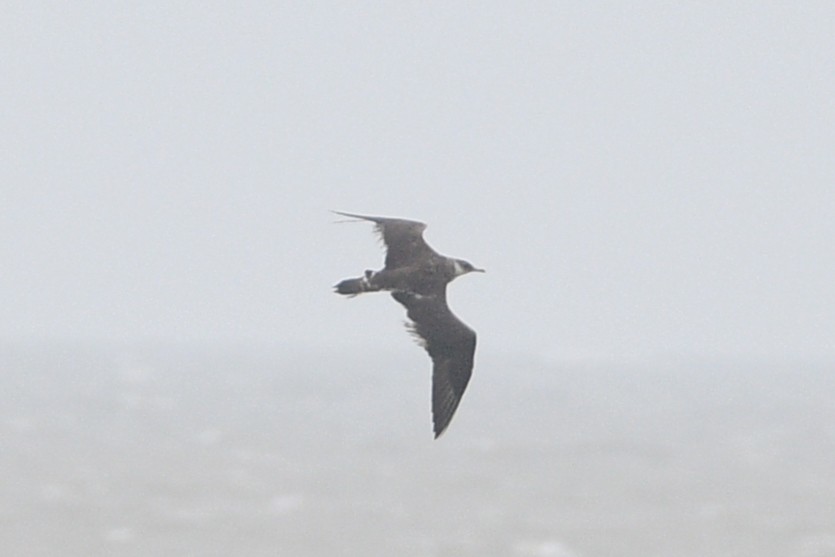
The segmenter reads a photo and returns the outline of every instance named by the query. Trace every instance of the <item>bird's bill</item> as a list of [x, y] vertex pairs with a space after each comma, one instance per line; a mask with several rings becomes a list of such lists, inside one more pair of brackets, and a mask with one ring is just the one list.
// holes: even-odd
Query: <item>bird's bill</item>
[[485, 269], [475, 268], [471, 271], [474, 272], [486, 273], [486, 271]]

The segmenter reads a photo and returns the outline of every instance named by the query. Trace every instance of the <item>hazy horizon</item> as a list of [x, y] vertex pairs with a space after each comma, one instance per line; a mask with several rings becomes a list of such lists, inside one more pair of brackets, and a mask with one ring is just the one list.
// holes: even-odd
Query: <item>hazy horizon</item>
[[470, 260], [489, 273], [460, 279], [451, 286], [450, 304], [479, 333], [482, 349], [613, 360], [670, 354], [835, 361], [835, 218], [835, 172], [830, 157], [835, 147], [835, 43], [829, 26], [835, 11], [829, 4], [738, 6], [651, 3], [626, 8], [616, 3], [464, 6], [372, 5], [241, 6], [149, 3], [134, 6], [17, 4], [6, 9], [0, 30], [6, 88], [1, 112], [0, 289], [4, 294], [0, 338], [205, 341], [367, 346], [401, 343], [401, 309], [384, 296], [344, 301], [329, 292], [335, 281], [381, 266], [382, 255], [367, 225], [335, 223], [329, 209], [414, 218], [428, 223], [427, 240], [440, 252]]
[[830, 367], [669, 364], [659, 366], [565, 365], [483, 358], [450, 428], [436, 441], [431, 433], [429, 361], [419, 352], [398, 355], [321, 353], [291, 358], [275, 354], [182, 348], [16, 348], [0, 345], [0, 388], [7, 399], [0, 412], [4, 450], [0, 455], [0, 545], [7, 556], [174, 555], [414, 556], [623, 557], [707, 556], [824, 557], [835, 547], [833, 492], [835, 374]]
[[[355, 3], [93, 2], [80, 3], [7, 2], [0, 21], [0, 314], [0, 553], [15, 557], [193, 555], [411, 557], [831, 557], [835, 552], [835, 99], [835, 3], [607, 2]], [[431, 247], [488, 270], [459, 278], [448, 287], [449, 306], [479, 335], [474, 374], [451, 426], [438, 441], [432, 440], [430, 360], [403, 329], [404, 309], [384, 293], [345, 299], [331, 292], [336, 281], [382, 266], [383, 253], [368, 224], [340, 223], [330, 210], [421, 220]]]

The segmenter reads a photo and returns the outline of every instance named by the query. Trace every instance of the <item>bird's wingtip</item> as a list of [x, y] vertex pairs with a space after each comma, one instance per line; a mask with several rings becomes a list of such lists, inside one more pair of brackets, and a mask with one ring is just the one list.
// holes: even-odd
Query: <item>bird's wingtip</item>
[[338, 223], [355, 222], [359, 222], [363, 220], [370, 220], [369, 218], [360, 215], [348, 213], [331, 209], [330, 212], [339, 216], [348, 217], [348, 218], [335, 221]]
[[448, 429], [450, 419], [446, 424], [440, 423], [433, 423], [434, 439], [438, 440], [437, 439]]

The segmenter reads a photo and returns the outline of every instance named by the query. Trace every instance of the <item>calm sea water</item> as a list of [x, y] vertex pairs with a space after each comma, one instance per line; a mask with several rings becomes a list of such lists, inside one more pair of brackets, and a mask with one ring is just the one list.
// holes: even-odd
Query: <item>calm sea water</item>
[[0, 553], [5, 556], [412, 556], [699, 557], [742, 556], [835, 557], [835, 367], [776, 364], [673, 363], [638, 366], [555, 364], [532, 358], [493, 358], [480, 354], [475, 377], [447, 434], [433, 441], [429, 411], [429, 362], [418, 349], [384, 357], [326, 352], [288, 355], [223, 349], [3, 345], [0, 351]]

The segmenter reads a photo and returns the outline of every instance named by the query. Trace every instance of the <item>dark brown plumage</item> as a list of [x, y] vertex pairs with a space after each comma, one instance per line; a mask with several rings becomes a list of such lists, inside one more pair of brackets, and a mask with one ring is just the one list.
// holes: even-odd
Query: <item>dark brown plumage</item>
[[472, 272], [483, 272], [466, 261], [443, 256], [434, 251], [423, 239], [422, 234], [426, 227], [423, 223], [409, 220], [366, 216], [337, 212], [341, 215], [373, 222], [387, 249], [384, 268], [376, 272], [367, 270], [362, 277], [346, 279], [335, 285], [336, 292], [348, 296], [354, 296], [364, 292], [391, 291], [393, 298], [406, 308], [410, 323], [406, 326], [428, 353], [433, 363], [432, 403], [434, 432], [436, 438], [447, 428], [458, 406], [472, 374], [476, 341], [476, 333], [453, 314], [446, 302], [446, 285], [460, 275]]

